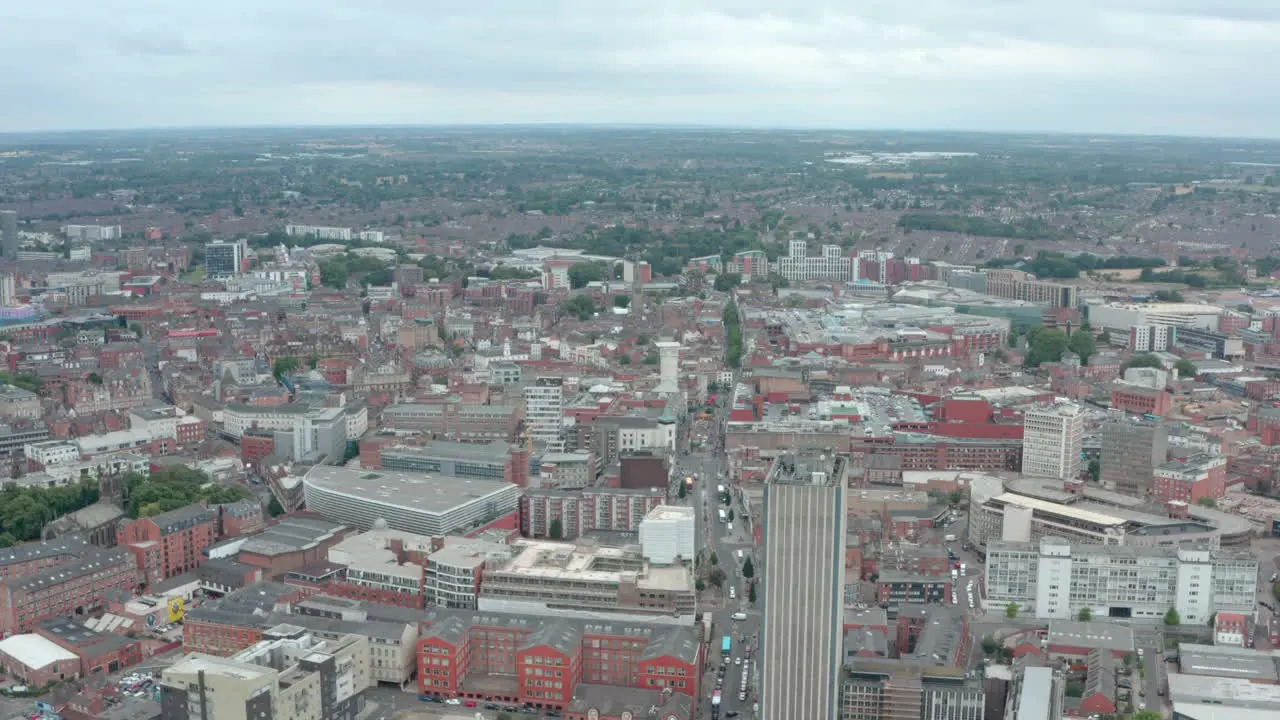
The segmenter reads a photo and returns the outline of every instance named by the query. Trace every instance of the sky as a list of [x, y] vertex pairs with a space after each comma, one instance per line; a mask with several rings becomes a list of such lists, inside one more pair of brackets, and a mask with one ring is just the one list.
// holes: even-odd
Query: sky
[[0, 0], [0, 132], [198, 126], [591, 123], [1060, 132], [1280, 137], [1280, 67], [1274, 46], [1280, 34], [1280, 0], [698, 0], [199, 0]]

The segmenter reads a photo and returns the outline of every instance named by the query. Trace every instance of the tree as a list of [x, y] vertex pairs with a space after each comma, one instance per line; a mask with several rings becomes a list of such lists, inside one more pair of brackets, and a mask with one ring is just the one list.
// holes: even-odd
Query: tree
[[87, 378], [90, 383], [97, 385], [103, 385], [103, 380], [101, 375], [95, 372], [92, 372], [88, 374]]
[[728, 511], [727, 519], [729, 523], [733, 522], [735, 518], [734, 510], [731, 507]]
[[756, 583], [750, 583], [748, 591], [748, 599], [750, 603], [755, 603], [757, 598], [756, 593]]
[[583, 295], [575, 295], [568, 300], [564, 307], [566, 313], [574, 316], [580, 321], [585, 321], [594, 315], [597, 309], [595, 303], [589, 296]]
[[1129, 718], [1132, 720], [1163, 720], [1163, 715], [1159, 712], [1152, 710], [1141, 710]]
[[295, 358], [291, 357], [283, 357], [276, 360], [273, 365], [273, 374], [278, 378], [283, 378], [293, 374], [299, 369], [300, 365], [299, 361]]
[[1103, 327], [1103, 330], [1098, 334], [1097, 338], [1097, 342], [1103, 345], [1109, 345], [1111, 340], [1110, 333], [1109, 329]]
[[1067, 348], [1068, 338], [1065, 332], [1061, 330], [1047, 328], [1043, 326], [1034, 326], [1027, 335], [1029, 348], [1025, 361], [1026, 367], [1037, 367], [1044, 362], [1058, 362]]
[[996, 653], [1000, 646], [999, 642], [992, 636], [988, 635], [983, 638], [982, 642], [982, 646], [984, 654], [989, 655]]
[[1126, 653], [1123, 657], [1123, 663], [1127, 669], [1132, 666], [1135, 659], [1134, 653]]
[[630, 295], [615, 295], [613, 298], [613, 306], [619, 308], [629, 308], [631, 301]]
[[1087, 474], [1089, 475], [1089, 479], [1094, 482], [1099, 482], [1100, 478], [1100, 460], [1096, 458], [1089, 460], [1087, 468]]
[[1068, 349], [1080, 356], [1082, 364], [1087, 365], [1089, 358], [1097, 352], [1097, 348], [1095, 339], [1092, 333], [1081, 328], [1071, 335], [1067, 345]]
[[1017, 617], [1020, 610], [1019, 604], [1015, 602], [1011, 602], [1006, 606], [1005, 613], [1007, 618], [1012, 619]]
[[1082, 697], [1084, 691], [1084, 687], [1083, 683], [1077, 682], [1069, 682], [1065, 684], [1064, 696], [1071, 698], [1078, 698]]
[[1197, 502], [1197, 504], [1207, 508], [1216, 508], [1216, 499], [1212, 497], [1201, 497]]
[[555, 540], [559, 540], [563, 538], [563, 524], [560, 518], [555, 518], [551, 523], [548, 532], [549, 537]]
[[716, 566], [719, 562], [718, 555], [716, 552], [712, 551], [709, 557], [709, 561], [712, 566]]
[[1192, 379], [1197, 376], [1197, 368], [1194, 362], [1186, 358], [1181, 358], [1173, 366], [1178, 373], [1179, 378]]
[[677, 491], [678, 497], [683, 500], [687, 497], [687, 490], [686, 485], [683, 481], [678, 483]]
[[268, 505], [267, 510], [269, 516], [274, 517], [284, 514], [284, 509], [277, 498], [273, 495]]
[[1122, 373], [1131, 368], [1146, 368], [1163, 369], [1163, 362], [1156, 356], [1152, 354], [1140, 354], [1132, 357], [1121, 365], [1120, 373]]
[[713, 286], [715, 290], [722, 292], [726, 292], [741, 284], [742, 275], [736, 273], [722, 273], [716, 276]]
[[700, 593], [704, 591], [706, 586], [705, 582], [700, 578], [695, 581], [695, 587], [696, 591]]
[[717, 587], [722, 587], [726, 576], [723, 570], [714, 567], [709, 574], [709, 579], [711, 583]]
[[585, 287], [588, 283], [603, 281], [608, 275], [603, 264], [591, 262], [593, 263], [579, 263], [569, 268], [568, 272], [571, 288], [578, 289]]
[[749, 579], [754, 576], [754, 568], [752, 560], [749, 556], [745, 561], [742, 568], [743, 577]]
[[1164, 618], [1164, 624], [1168, 626], [1176, 626], [1180, 624], [1180, 616], [1176, 609], [1171, 607], [1165, 615]]
[[1090, 608], [1086, 607], [1080, 610], [1078, 614], [1078, 620], [1082, 622], [1088, 622], [1092, 620], [1092, 612]]

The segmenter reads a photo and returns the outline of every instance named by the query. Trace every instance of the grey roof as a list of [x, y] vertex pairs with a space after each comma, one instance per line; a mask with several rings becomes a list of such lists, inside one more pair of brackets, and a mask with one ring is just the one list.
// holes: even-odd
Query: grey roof
[[1084, 691], [1085, 697], [1100, 694], [1114, 700], [1116, 687], [1116, 665], [1114, 653], [1110, 650], [1092, 649], [1088, 656], [1088, 670]]
[[1134, 635], [1132, 627], [1102, 622], [1085, 622], [1062, 620], [1051, 620], [1049, 624], [1048, 637], [1049, 644], [1130, 652], [1134, 649]]
[[383, 457], [395, 454], [401, 454], [444, 459], [494, 462], [500, 464], [505, 463], [508, 455], [513, 446], [509, 443], [498, 441], [483, 443], [466, 443], [438, 440], [432, 440], [423, 447], [407, 446], [395, 446], [386, 448], [383, 452]]
[[418, 512], [445, 513], [469, 502], [507, 493], [514, 486], [502, 480], [457, 477], [440, 473], [427, 473], [385, 470], [373, 471], [318, 465], [311, 468], [303, 478], [304, 484], [324, 492], [347, 495], [410, 508]]
[[409, 623], [403, 622], [399, 623], [375, 620], [347, 620], [299, 614], [273, 613], [260, 622], [260, 627], [267, 628], [282, 624], [290, 624], [327, 635], [344, 635], [349, 634], [390, 641], [400, 641]]
[[270, 614], [281, 599], [298, 591], [295, 587], [273, 582], [259, 582], [231, 593], [216, 601], [208, 601], [200, 606], [187, 609], [186, 619], [229, 625], [248, 625], [253, 617], [263, 618]]
[[19, 564], [44, 558], [50, 558], [62, 556], [79, 557], [89, 551], [90, 547], [85, 540], [77, 536], [69, 536], [47, 541], [25, 543], [0, 550], [0, 566]]
[[846, 633], [844, 643], [844, 651], [847, 656], [851, 656], [865, 650], [883, 657], [888, 657], [888, 639], [884, 631], [878, 628], [863, 627], [850, 630]]
[[205, 506], [197, 503], [148, 518], [157, 525], [163, 535], [167, 535], [185, 530], [204, 523], [216, 520], [217, 514]]
[[9, 580], [10, 589], [31, 593], [66, 582], [72, 579], [96, 573], [106, 568], [123, 565], [134, 566], [133, 554], [121, 548], [105, 550], [96, 548], [74, 561], [43, 569], [30, 574], [18, 576]]
[[348, 529], [346, 526], [315, 518], [288, 517], [259, 534], [250, 537], [240, 546], [240, 551], [269, 556], [281, 555], [314, 547]]
[[582, 633], [580, 629], [565, 621], [544, 623], [533, 634], [528, 637], [522, 646], [522, 649], [529, 649], [544, 645], [567, 655], [572, 654], [575, 648], [580, 646]]
[[565, 710], [570, 713], [586, 716], [590, 710], [597, 710], [600, 717], [620, 717], [624, 711], [630, 711], [635, 718], [653, 718], [649, 708], [658, 707], [660, 712], [657, 717], [673, 716], [683, 718], [693, 717], [693, 698], [680, 692], [668, 693], [651, 690], [584, 683], [575, 684], [572, 701]]
[[1274, 684], [1280, 681], [1280, 671], [1277, 667], [1277, 660], [1266, 653], [1251, 649], [1191, 644], [1179, 645], [1179, 666], [1182, 673], [1190, 675], [1208, 675], [1221, 677], [1246, 679], [1252, 682]]

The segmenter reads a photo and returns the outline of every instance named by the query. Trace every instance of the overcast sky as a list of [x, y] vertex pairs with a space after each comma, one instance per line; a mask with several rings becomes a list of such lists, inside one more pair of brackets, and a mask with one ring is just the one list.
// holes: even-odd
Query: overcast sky
[[0, 0], [0, 131], [236, 125], [503, 123], [643, 123], [810, 127], [1054, 131], [1280, 137], [1279, 0], [644, 0]]

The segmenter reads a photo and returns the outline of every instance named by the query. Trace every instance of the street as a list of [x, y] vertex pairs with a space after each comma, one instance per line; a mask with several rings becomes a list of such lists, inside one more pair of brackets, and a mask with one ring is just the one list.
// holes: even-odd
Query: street
[[[681, 455], [678, 461], [678, 481], [696, 473], [698, 478], [684, 501], [696, 508], [696, 530], [702, 562], [710, 564], [714, 554], [716, 568], [725, 574], [720, 589], [710, 583], [702, 598], [701, 610], [712, 623], [710, 648], [702, 681], [704, 711], [709, 717], [712, 712], [711, 697], [718, 688], [723, 692], [718, 717], [740, 716], [748, 719], [755, 715], [751, 710], [757, 691], [755, 652], [758, 647], [761, 616], [757, 604], [750, 602], [747, 580], [743, 574], [743, 565], [750, 558], [757, 580], [764, 560], [757, 555], [750, 522], [739, 500], [739, 496], [721, 474], [727, 472], [727, 459], [723, 451], [723, 431], [729, 408], [726, 392], [710, 426], [707, 443], [701, 448]], [[731, 492], [731, 505], [724, 505], [716, 488], [723, 483]], [[726, 662], [720, 651], [725, 635], [731, 636], [731, 649]], [[733, 512], [733, 521], [720, 522], [719, 509]], [[747, 679], [745, 699], [739, 700], [744, 673]], [[740, 612], [745, 619], [735, 621], [732, 616]], [[717, 689], [718, 676], [723, 669], [723, 677]]]

